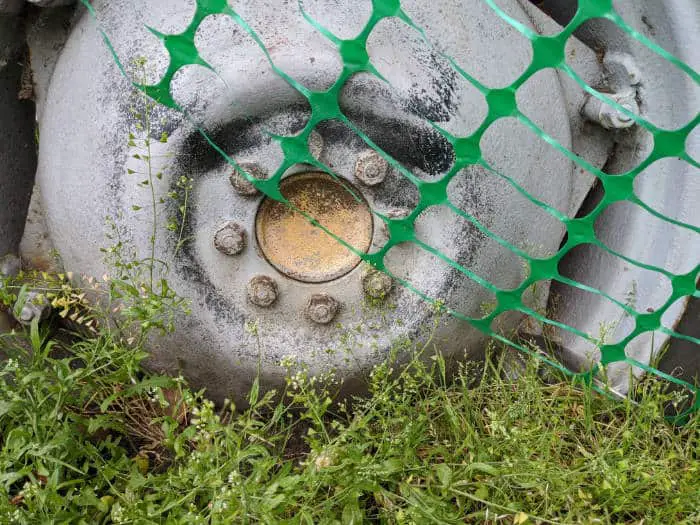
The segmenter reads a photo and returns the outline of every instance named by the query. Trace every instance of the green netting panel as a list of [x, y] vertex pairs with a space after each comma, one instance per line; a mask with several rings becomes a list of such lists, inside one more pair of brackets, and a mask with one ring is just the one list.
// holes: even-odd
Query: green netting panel
[[[343, 63], [342, 71], [333, 85], [326, 92], [308, 89], [277, 67], [258, 35], [225, 0], [197, 0], [195, 13], [188, 27], [180, 34], [164, 34], [149, 28], [163, 43], [169, 55], [169, 66], [159, 82], [151, 85], [133, 84], [159, 103], [188, 115], [175, 101], [171, 93], [171, 83], [178, 70], [189, 65], [198, 65], [214, 70], [201, 57], [195, 44], [195, 35], [200, 25], [209, 15], [226, 15], [252, 37], [265, 55], [272, 69], [309, 102], [311, 116], [302, 131], [292, 136], [272, 135], [283, 151], [284, 159], [270, 179], [260, 181], [244, 171], [197, 125], [200, 132], [211, 146], [265, 195], [292, 206], [279, 191], [279, 183], [285, 172], [295, 164], [304, 163], [335, 176], [333, 170], [312, 156], [308, 146], [310, 135], [319, 123], [330, 120], [341, 121], [417, 187], [420, 197], [420, 202], [407, 218], [392, 218], [373, 212], [388, 225], [390, 239], [377, 253], [365, 253], [354, 248], [308, 216], [311, 221], [371, 265], [391, 275], [384, 263], [385, 254], [396, 244], [410, 242], [431, 253], [494, 294], [497, 300], [496, 308], [484, 318], [473, 318], [448, 308], [449, 314], [464, 320], [496, 339], [528, 353], [529, 349], [507, 338], [494, 329], [494, 320], [502, 313], [514, 310], [573, 333], [595, 344], [596, 340], [588, 334], [546, 317], [526, 306], [522, 300], [523, 293], [537, 281], [554, 280], [605, 297], [635, 319], [635, 328], [619, 343], [600, 345], [601, 359], [597, 368], [585, 373], [575, 373], [538, 354], [539, 358], [572, 376], [589, 380], [604, 366], [616, 362], [624, 362], [687, 388], [696, 394], [694, 409], [700, 409], [700, 398], [696, 387], [626, 356], [625, 346], [642, 333], [656, 331], [700, 345], [700, 340], [674, 331], [660, 324], [663, 314], [678, 299], [691, 296], [700, 297], [696, 285], [700, 272], [700, 264], [683, 276], [630, 259], [612, 250], [595, 237], [594, 222], [612, 204], [621, 201], [632, 202], [660, 219], [698, 234], [700, 229], [658, 213], [636, 197], [632, 188], [635, 178], [654, 162], [667, 157], [680, 158], [695, 167], [700, 167], [685, 151], [686, 139], [700, 121], [700, 113], [682, 128], [670, 131], [661, 129], [587, 85], [566, 62], [564, 51], [567, 40], [586, 20], [606, 17], [633, 38], [683, 71], [696, 83], [700, 84], [700, 75], [687, 65], [630, 27], [613, 9], [611, 0], [581, 0], [574, 18], [558, 35], [541, 36], [508, 15], [492, 0], [483, 0], [505, 21], [530, 40], [534, 56], [529, 66], [509, 87], [493, 89], [480, 83], [452, 58], [440, 53], [456, 71], [484, 96], [488, 105], [487, 116], [475, 132], [468, 136], [454, 136], [433, 123], [434, 128], [454, 147], [455, 159], [451, 170], [438, 181], [421, 180], [380, 148], [343, 114], [338, 103], [341, 90], [350, 77], [361, 71], [384, 80], [372, 64], [366, 47], [369, 36], [380, 21], [394, 16], [419, 32], [426, 43], [431, 45], [424, 32], [403, 10], [399, 0], [372, 0], [372, 13], [364, 28], [356, 38], [346, 40], [339, 38], [308, 15], [300, 4], [304, 19], [336, 46]], [[520, 112], [516, 100], [516, 91], [539, 71], [548, 68], [556, 68], [568, 75], [586, 92], [619, 110], [653, 135], [654, 147], [650, 155], [635, 168], [626, 173], [613, 175], [604, 173], [563, 146]], [[597, 177], [605, 190], [603, 198], [591, 212], [580, 218], [570, 218], [532, 196], [514, 180], [490, 166], [481, 155], [480, 144], [487, 128], [503, 117], [514, 117], [572, 161]], [[475, 218], [449, 201], [447, 185], [459, 172], [470, 165], [480, 165], [494, 175], [505, 180], [534, 204], [564, 223], [568, 238], [556, 255], [548, 258], [532, 257], [489, 230]], [[428, 207], [443, 205], [469, 221], [490, 238], [525, 259], [529, 266], [529, 276], [515, 289], [501, 289], [416, 238], [413, 221]], [[652, 312], [639, 312], [603, 292], [567, 278], [559, 273], [558, 266], [562, 258], [574, 248], [583, 244], [591, 244], [636, 266], [660, 273], [671, 280], [672, 292], [664, 305]], [[391, 276], [430, 303], [438, 303], [437, 298], [427, 296], [402, 279]], [[104, 32], [104, 39], [122, 72], [127, 74]], [[88, 0], [82, 0], [91, 13], [95, 14]]]

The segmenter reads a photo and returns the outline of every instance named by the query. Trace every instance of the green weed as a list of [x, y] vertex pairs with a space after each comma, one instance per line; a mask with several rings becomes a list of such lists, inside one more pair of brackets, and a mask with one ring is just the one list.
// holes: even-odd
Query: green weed
[[129, 346], [104, 334], [72, 342], [49, 337], [36, 322], [24, 334], [2, 335], [0, 345], [7, 356], [0, 371], [0, 523], [10, 523], [488, 523], [697, 523], [700, 518], [700, 435], [697, 415], [682, 427], [671, 427], [664, 418], [664, 406], [676, 397], [650, 378], [627, 400], [616, 402], [575, 386], [549, 372], [548, 385], [542, 381], [538, 361], [530, 360], [519, 377], [503, 373], [501, 358], [491, 357], [486, 366], [466, 365], [448, 382], [445, 361], [431, 344], [414, 347], [408, 364], [399, 364], [407, 345], [370, 374], [370, 395], [340, 402], [333, 395], [333, 377], [315, 378], [290, 360], [287, 387], [281, 396], [261, 391], [257, 381], [249, 395], [250, 408], [239, 410], [230, 402], [219, 408], [179, 379], [147, 373], [140, 365], [146, 355], [139, 346]]

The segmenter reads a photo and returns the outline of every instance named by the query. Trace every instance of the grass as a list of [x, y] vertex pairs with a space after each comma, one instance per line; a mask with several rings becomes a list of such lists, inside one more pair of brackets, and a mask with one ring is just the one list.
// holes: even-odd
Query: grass
[[502, 362], [495, 351], [485, 365], [466, 365], [448, 383], [443, 360], [435, 347], [404, 345], [395, 355], [413, 352], [415, 357], [404, 367], [390, 360], [372, 371], [369, 396], [338, 403], [318, 379], [309, 377], [304, 370], [290, 369], [286, 391], [277, 396], [252, 388], [249, 408], [216, 407], [200, 392], [193, 392], [183, 379], [150, 374], [140, 366], [147, 353], [105, 327], [75, 339], [36, 323], [21, 333], [0, 336], [0, 347], [8, 358], [0, 363], [0, 523], [37, 524], [49, 523], [220, 524], [237, 523], [664, 523], [700, 523], [700, 425], [696, 415], [683, 427], [670, 426], [664, 418], [664, 406], [678, 399], [654, 379], [644, 380], [628, 400], [612, 401], [540, 369], [536, 361], [527, 361], [519, 377], [503, 373]]

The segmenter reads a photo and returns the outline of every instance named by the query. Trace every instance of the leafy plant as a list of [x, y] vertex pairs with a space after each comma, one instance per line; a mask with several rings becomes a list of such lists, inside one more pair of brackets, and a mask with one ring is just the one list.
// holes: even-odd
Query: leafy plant
[[504, 362], [494, 350], [485, 366], [465, 365], [448, 381], [446, 363], [429, 339], [409, 346], [404, 341], [370, 376], [370, 395], [341, 401], [334, 398], [332, 377], [314, 378], [296, 360], [284, 360], [289, 372], [285, 393], [263, 392], [256, 381], [244, 411], [227, 402], [219, 408], [181, 380], [148, 373], [141, 366], [146, 354], [140, 346], [127, 345], [104, 334], [68, 343], [52, 337], [35, 322], [26, 333], [0, 336], [0, 343], [8, 357], [0, 371], [0, 511], [8, 523], [366, 523], [669, 523], [697, 523], [700, 504], [700, 425], [696, 415], [682, 427], [669, 426], [663, 408], [678, 397], [650, 378], [621, 403], [568, 383], [562, 376], [543, 384], [537, 360], [528, 360], [521, 375], [504, 374]]
[[[160, 163], [168, 154], [160, 155], [155, 150], [156, 145], [165, 146], [170, 138], [166, 131], [161, 131], [159, 137], [155, 140], [157, 103], [138, 90], [134, 90], [130, 109], [133, 120], [133, 129], [129, 132], [127, 144], [131, 158], [140, 165], [127, 168], [127, 174], [140, 177], [137, 187], [147, 190], [149, 203], [146, 211], [136, 203], [130, 208], [133, 213], [147, 212], [151, 234], [148, 240], [148, 254], [144, 257], [131, 242], [122, 227], [123, 217], [107, 218], [107, 237], [113, 244], [102, 250], [113, 275], [104, 277], [109, 286], [109, 299], [115, 309], [120, 310], [126, 323], [121, 329], [130, 329], [136, 325], [140, 341], [154, 328], [166, 332], [173, 332], [175, 316], [188, 310], [187, 302], [169, 287], [167, 279], [169, 268], [166, 262], [156, 257], [159, 240], [160, 211], [168, 206], [165, 199], [155, 187], [164, 177], [164, 168], [156, 169], [156, 161]], [[175, 254], [187, 240], [183, 235], [192, 183], [191, 179], [183, 176], [175, 183], [176, 190], [167, 193], [168, 198], [174, 201], [177, 209], [176, 216], [168, 219], [166, 228], [178, 234]], [[146, 59], [140, 58], [134, 61], [137, 81], [145, 82], [147, 74]], [[165, 121], [161, 119], [160, 128], [164, 127]]]

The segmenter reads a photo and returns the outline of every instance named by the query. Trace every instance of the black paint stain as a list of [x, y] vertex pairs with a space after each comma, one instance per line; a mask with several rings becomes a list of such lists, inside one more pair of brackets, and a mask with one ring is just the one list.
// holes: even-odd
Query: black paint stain
[[654, 26], [652, 24], [647, 16], [643, 15], [641, 18], [642, 23], [644, 24], [651, 35], [654, 36], [656, 35], [656, 31]]
[[452, 146], [439, 132], [427, 124], [417, 127], [416, 123], [397, 119], [389, 119], [349, 108], [347, 114], [349, 119], [378, 146], [410, 171], [414, 168], [433, 176], [447, 172], [452, 165], [454, 157]]
[[431, 91], [414, 83], [408, 93], [408, 99], [402, 104], [405, 110], [423, 119], [438, 122], [447, 121], [456, 108], [456, 100], [455, 91], [458, 75], [448, 62], [434, 53], [430, 53], [425, 57], [420, 58], [424, 65], [428, 67], [432, 75], [430, 82]]

